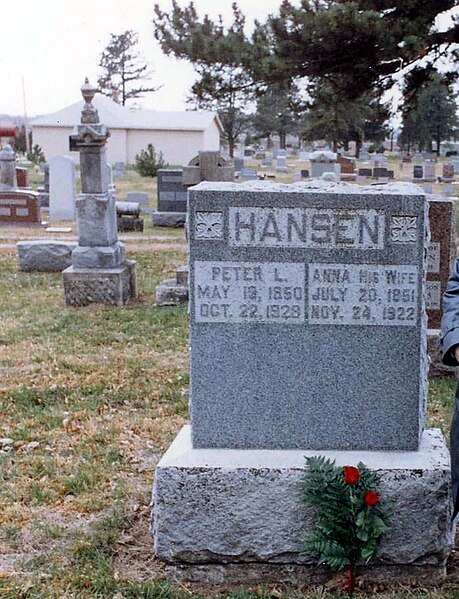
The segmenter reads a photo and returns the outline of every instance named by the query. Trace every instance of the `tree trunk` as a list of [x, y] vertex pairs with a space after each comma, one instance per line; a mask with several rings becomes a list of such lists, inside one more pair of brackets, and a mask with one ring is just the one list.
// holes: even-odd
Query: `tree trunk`
[[338, 147], [338, 142], [337, 140], [333, 140], [332, 144], [333, 152], [335, 152], [336, 154]]
[[357, 136], [356, 142], [356, 146], [355, 157], [358, 159], [360, 157], [360, 153], [362, 145], [362, 139], [359, 137], [361, 136]]
[[279, 137], [280, 149], [285, 149], [286, 143], [286, 134], [283, 130], [282, 132], [279, 132]]
[[234, 153], [235, 139], [232, 137], [228, 137], [229, 154], [230, 158], [232, 158], [234, 157]]

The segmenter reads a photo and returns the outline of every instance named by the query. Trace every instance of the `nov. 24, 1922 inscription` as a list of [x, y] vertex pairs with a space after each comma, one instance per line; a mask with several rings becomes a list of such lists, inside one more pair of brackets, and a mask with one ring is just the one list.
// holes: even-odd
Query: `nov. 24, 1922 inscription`
[[408, 265], [333, 264], [319, 263], [259, 262], [197, 261], [195, 265], [195, 284], [194, 303], [195, 321], [199, 323], [263, 323], [349, 325], [410, 326], [417, 325], [418, 303], [418, 270], [416, 266]]

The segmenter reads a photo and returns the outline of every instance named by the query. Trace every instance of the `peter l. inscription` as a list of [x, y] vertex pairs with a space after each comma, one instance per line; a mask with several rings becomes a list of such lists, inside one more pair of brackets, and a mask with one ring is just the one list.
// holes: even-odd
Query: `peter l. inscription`
[[383, 211], [372, 209], [333, 209], [311, 208], [276, 208], [254, 207], [229, 207], [229, 246], [319, 248], [384, 249], [385, 216]]
[[308, 303], [308, 324], [407, 326], [417, 326], [418, 294], [418, 270], [416, 266], [398, 265], [315, 264], [309, 264]]
[[299, 324], [305, 321], [304, 296], [305, 266], [299, 263], [265, 263], [196, 261], [195, 266], [195, 321], [201, 323], [270, 323]]

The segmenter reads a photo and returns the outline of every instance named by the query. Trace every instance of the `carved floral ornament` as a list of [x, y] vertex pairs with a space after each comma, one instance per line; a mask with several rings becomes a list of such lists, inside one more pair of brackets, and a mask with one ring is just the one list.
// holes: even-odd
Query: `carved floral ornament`
[[223, 238], [223, 212], [196, 212], [195, 227], [195, 239], [219, 239]]
[[417, 238], [417, 217], [409, 216], [392, 216], [391, 221], [391, 241], [398, 243], [409, 243], [416, 242]]

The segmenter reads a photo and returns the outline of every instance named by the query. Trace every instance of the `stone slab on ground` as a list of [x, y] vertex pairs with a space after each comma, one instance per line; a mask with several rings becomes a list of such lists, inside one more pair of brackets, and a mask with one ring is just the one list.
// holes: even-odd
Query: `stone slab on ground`
[[70, 306], [79, 307], [95, 303], [114, 305], [120, 306], [136, 299], [137, 295], [136, 266], [136, 260], [126, 260], [120, 267], [111, 269], [79, 268], [72, 266], [63, 271], [63, 277], [66, 305]]
[[61, 272], [71, 265], [71, 253], [77, 246], [76, 242], [52, 240], [34, 240], [30, 241], [21, 241], [17, 243], [18, 257], [21, 271], [30, 272]]
[[169, 279], [160, 283], [156, 288], [156, 304], [159, 306], [173, 306], [186, 304], [188, 301], [189, 292], [188, 285], [178, 283], [176, 279]]
[[161, 212], [157, 211], [153, 212], [152, 219], [153, 226], [172, 227], [181, 227], [185, 225], [186, 219], [186, 212]]
[[[317, 583], [327, 572], [316, 567], [313, 558], [303, 553], [304, 537], [313, 530], [313, 510], [302, 503], [300, 484], [304, 472], [305, 456], [320, 455], [334, 459], [337, 465], [357, 465], [360, 461], [381, 474], [381, 493], [394, 502], [391, 512], [390, 528], [383, 537], [374, 564], [374, 579], [391, 577], [395, 571], [400, 582], [407, 579], [426, 584], [438, 584], [444, 579], [446, 560], [452, 545], [449, 452], [439, 429], [424, 430], [419, 451], [412, 452], [269, 450], [192, 449], [190, 427], [185, 425], [157, 467], [153, 496], [152, 532], [157, 556], [172, 566], [172, 571], [186, 579], [202, 582], [266, 582], [285, 580]], [[372, 579], [372, 570], [368, 570], [367, 576]]]

